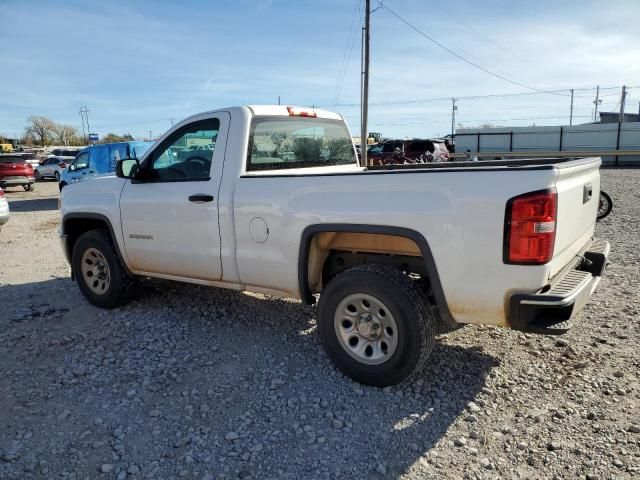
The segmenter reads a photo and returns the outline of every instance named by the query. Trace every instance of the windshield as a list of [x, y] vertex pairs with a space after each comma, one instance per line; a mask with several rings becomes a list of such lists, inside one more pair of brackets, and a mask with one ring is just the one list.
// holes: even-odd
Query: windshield
[[339, 120], [298, 117], [278, 117], [255, 117], [252, 122], [249, 141], [247, 170], [270, 170], [355, 164], [356, 158], [352, 140], [344, 122]]

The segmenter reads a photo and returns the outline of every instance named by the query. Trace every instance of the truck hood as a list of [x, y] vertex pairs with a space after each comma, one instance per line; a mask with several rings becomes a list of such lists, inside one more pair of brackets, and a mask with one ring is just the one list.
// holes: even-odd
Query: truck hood
[[88, 180], [67, 185], [63, 188], [60, 196], [61, 202], [61, 212], [63, 216], [72, 213], [89, 213], [105, 215], [110, 218], [115, 212], [119, 215], [119, 200], [124, 184], [126, 180], [116, 177], [115, 174], [106, 174], [93, 177]]

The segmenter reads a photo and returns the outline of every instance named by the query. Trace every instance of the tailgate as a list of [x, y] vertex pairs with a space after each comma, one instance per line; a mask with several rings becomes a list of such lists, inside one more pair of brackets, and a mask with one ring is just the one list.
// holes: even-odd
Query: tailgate
[[550, 277], [554, 276], [574, 258], [590, 240], [593, 236], [597, 212], [600, 187], [600, 178], [599, 169], [601, 162], [600, 158], [593, 157], [569, 162], [557, 166], [558, 174], [556, 181], [556, 187], [558, 198], [556, 234], [554, 257], [550, 264]]

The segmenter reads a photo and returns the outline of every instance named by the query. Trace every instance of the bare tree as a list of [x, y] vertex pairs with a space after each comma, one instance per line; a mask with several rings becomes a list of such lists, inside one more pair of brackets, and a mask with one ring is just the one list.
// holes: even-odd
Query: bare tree
[[77, 131], [73, 126], [60, 124], [54, 124], [54, 128], [53, 132], [58, 141], [64, 146], [68, 146], [74, 137], [77, 136]]
[[28, 123], [26, 130], [26, 134], [35, 138], [43, 146], [45, 146], [51, 135], [55, 130], [55, 123], [47, 117], [32, 115], [27, 119]]

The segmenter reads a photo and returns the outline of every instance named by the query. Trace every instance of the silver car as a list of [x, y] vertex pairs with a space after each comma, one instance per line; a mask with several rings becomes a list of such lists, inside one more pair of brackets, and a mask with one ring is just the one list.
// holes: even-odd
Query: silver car
[[58, 183], [60, 180], [61, 173], [74, 161], [74, 157], [64, 156], [53, 156], [48, 158], [34, 168], [35, 177], [38, 180], [46, 178], [54, 178]]
[[9, 221], [9, 205], [2, 188], [0, 188], [0, 227]]

